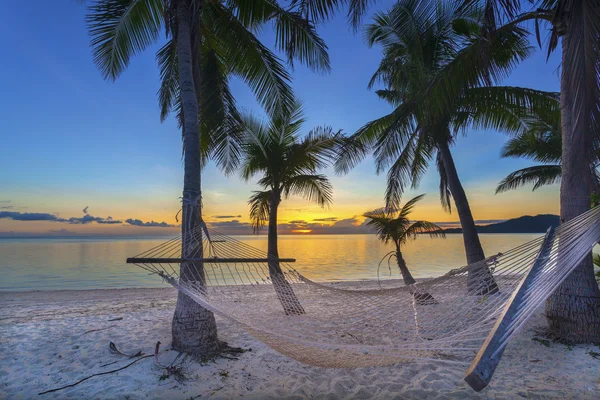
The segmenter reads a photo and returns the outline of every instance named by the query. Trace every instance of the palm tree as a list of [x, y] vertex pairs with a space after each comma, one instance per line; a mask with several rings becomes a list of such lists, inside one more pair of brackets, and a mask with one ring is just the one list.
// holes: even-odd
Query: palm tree
[[[600, 62], [600, 5], [598, 0], [539, 0], [535, 1], [507, 0], [486, 0], [487, 19], [486, 29], [493, 37], [497, 21], [506, 16], [510, 18], [517, 16], [518, 21], [535, 20], [537, 40], [541, 47], [539, 21], [551, 24], [551, 32], [548, 44], [548, 55], [556, 49], [560, 38], [562, 49], [560, 94], [562, 135], [561, 182], [560, 196], [561, 222], [567, 222], [588, 210], [590, 206], [590, 192], [595, 183], [595, 174], [590, 167], [596, 158], [593, 152], [600, 137]], [[546, 304], [546, 314], [551, 334], [561, 340], [579, 343], [600, 342], [600, 290], [594, 279], [592, 255], [588, 256], [549, 298]]]
[[255, 232], [261, 229], [268, 220], [268, 243], [269, 273], [275, 289], [286, 314], [300, 314], [304, 312], [291, 287], [286, 281], [279, 264], [277, 224], [278, 208], [283, 198], [287, 198], [292, 195], [298, 195], [323, 207], [330, 204], [332, 200], [332, 187], [326, 176], [317, 172], [326, 166], [334, 155], [340, 133], [334, 133], [330, 127], [321, 127], [313, 129], [303, 139], [298, 135], [304, 121], [300, 108], [297, 104], [289, 115], [272, 118], [270, 122], [266, 123], [250, 115], [246, 115], [243, 120], [246, 136], [241, 171], [242, 178], [247, 181], [257, 174], [263, 174], [258, 183], [264, 190], [254, 192], [249, 201], [250, 207], [250, 214]]
[[[365, 36], [370, 45], [379, 44], [383, 45], [383, 58], [369, 85], [382, 82], [386, 89], [376, 91], [379, 96], [396, 108], [390, 114], [368, 123], [358, 130], [343, 147], [335, 168], [338, 173], [345, 173], [373, 151], [378, 174], [388, 169], [385, 199], [387, 208], [396, 208], [407, 186], [417, 187], [429, 165], [434, 159], [440, 176], [440, 196], [443, 208], [450, 212], [453, 198], [462, 227], [467, 261], [470, 265], [485, 259], [466, 194], [459, 178], [450, 149], [457, 137], [457, 133], [469, 127], [492, 128], [513, 132], [522, 128], [522, 115], [535, 109], [550, 107], [554, 94], [515, 87], [486, 86], [487, 82], [494, 81], [508, 74], [517, 63], [529, 55], [530, 48], [525, 38], [527, 31], [515, 25], [506, 25], [491, 39], [482, 36], [483, 10], [476, 5], [465, 7], [464, 2], [401, 0], [387, 12], [376, 14], [373, 23], [367, 26]], [[489, 274], [489, 292], [494, 293], [498, 288]], [[479, 55], [485, 49], [489, 49], [489, 57], [484, 62]], [[470, 274], [470, 288], [476, 283], [475, 274]]]
[[[249, 86], [265, 109], [272, 115], [289, 110], [294, 102], [289, 82], [289, 75], [277, 57], [256, 38], [255, 33], [267, 24], [272, 24], [277, 32], [277, 46], [287, 54], [289, 60], [297, 59], [314, 69], [329, 71], [329, 61], [324, 42], [317, 34], [310, 19], [300, 11], [281, 7], [275, 0], [262, 0], [250, 2], [245, 0], [217, 1], [185, 0], [96, 0], [90, 5], [87, 18], [95, 62], [106, 79], [115, 80], [128, 65], [132, 57], [159, 40], [164, 28], [166, 42], [157, 54], [162, 81], [159, 97], [162, 119], [175, 107], [182, 127], [184, 162], [183, 215], [182, 233], [184, 245], [188, 241], [191, 232], [202, 222], [200, 173], [202, 165], [208, 154], [227, 170], [232, 170], [240, 153], [240, 137], [236, 122], [238, 115], [228, 84], [229, 75], [238, 76]], [[212, 356], [220, 350], [214, 315], [183, 294], [179, 293], [172, 326], [173, 348], [202, 357]], [[180, 278], [202, 282], [203, 268], [202, 263], [181, 263]], [[196, 249], [194, 257], [202, 258], [202, 249]]]
[[[386, 244], [392, 242], [395, 246], [395, 250], [392, 255], [397, 259], [397, 264], [403, 278], [405, 285], [415, 285], [416, 281], [411, 274], [402, 255], [401, 246], [411, 240], [415, 240], [419, 234], [427, 234], [431, 237], [438, 237], [445, 238], [445, 234], [441, 227], [431, 222], [421, 220], [415, 221], [411, 221], [409, 217], [416, 203], [424, 197], [424, 193], [413, 198], [404, 204], [404, 205], [399, 211], [382, 208], [368, 212], [362, 215], [367, 219], [367, 226], [374, 230], [380, 240]], [[430, 304], [436, 300], [429, 293], [421, 291], [414, 287], [413, 295], [418, 304]]]

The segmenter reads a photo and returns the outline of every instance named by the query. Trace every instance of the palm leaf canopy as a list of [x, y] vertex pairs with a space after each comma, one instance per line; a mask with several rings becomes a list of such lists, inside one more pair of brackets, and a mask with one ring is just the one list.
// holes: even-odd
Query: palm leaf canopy
[[276, 117], [267, 122], [248, 114], [242, 116], [242, 124], [244, 136], [243, 153], [241, 164], [241, 177], [247, 181], [257, 175], [261, 175], [258, 184], [264, 189], [250, 198], [251, 216], [256, 228], [262, 226], [268, 214], [272, 193], [286, 198], [292, 195], [300, 196], [321, 206], [326, 206], [332, 202], [333, 189], [326, 176], [317, 172], [329, 165], [336, 154], [336, 149], [341, 139], [341, 132], [336, 132], [330, 127], [318, 127], [313, 129], [306, 135], [301, 137], [300, 133], [303, 123], [305, 122], [300, 105], [296, 104], [291, 113], [285, 116]]
[[416, 239], [418, 234], [427, 234], [431, 237], [440, 237], [444, 238], [445, 234], [441, 227], [431, 222], [419, 220], [420, 221], [411, 221], [409, 217], [416, 203], [424, 197], [424, 193], [411, 199], [399, 210], [383, 208], [378, 209], [362, 214], [366, 219], [366, 226], [373, 230], [377, 235], [380, 240], [387, 244], [391, 242], [398, 246], [403, 244], [410, 240]]
[[[276, 34], [276, 48], [284, 53], [290, 66], [295, 59], [317, 71], [326, 72], [331, 70], [327, 47], [316, 31], [313, 21], [303, 14], [300, 5], [284, 8], [275, 0], [252, 0], [204, 1], [190, 0], [191, 18], [194, 75], [198, 94], [201, 142], [203, 160], [211, 156], [228, 173], [233, 171], [240, 159], [242, 134], [239, 125], [240, 118], [235, 101], [229, 87], [229, 77], [237, 76], [248, 85], [259, 102], [270, 115], [289, 112], [295, 104], [289, 76], [282, 60], [259, 40], [256, 34], [266, 26], [274, 27]], [[125, 70], [134, 56], [164, 38], [160, 32], [165, 32], [165, 42], [156, 55], [161, 77], [161, 85], [158, 94], [162, 121], [174, 110], [181, 124], [182, 119], [180, 102], [177, 60], [177, 20], [175, 10], [178, 0], [96, 0], [89, 3], [87, 18], [95, 62], [105, 78], [114, 80]], [[309, 0], [301, 2], [304, 7], [314, 7], [318, 2]]]
[[[529, 120], [526, 125], [526, 129], [508, 140], [501, 150], [501, 157], [522, 158], [528, 158], [543, 164], [524, 168], [513, 172], [508, 175], [501, 181], [496, 189], [496, 194], [516, 189], [532, 183], [534, 191], [543, 186], [559, 182], [562, 175], [561, 159], [562, 153], [562, 133], [560, 109], [556, 108], [553, 112], [538, 116]], [[597, 170], [600, 158], [600, 152], [596, 144], [595, 151], [596, 156], [591, 168], [595, 176], [596, 186], [592, 189], [595, 191], [600, 185]]]
[[[387, 207], [395, 208], [399, 205], [402, 193], [409, 187], [417, 187], [431, 162], [436, 156], [438, 142], [453, 143], [457, 134], [471, 127], [503, 130], [516, 134], [524, 129], [531, 114], [546, 112], [546, 108], [557, 107], [558, 94], [514, 87], [489, 86], [507, 76], [518, 63], [530, 55], [531, 48], [527, 40], [527, 30], [514, 23], [500, 27], [491, 38], [483, 34], [484, 10], [480, 2], [468, 4], [463, 1], [437, 1], [400, 0], [387, 12], [377, 14], [365, 30], [365, 38], [369, 44], [383, 46], [382, 60], [368, 87], [382, 84], [385, 88], [375, 93], [395, 107], [391, 113], [364, 125], [344, 143], [335, 166], [338, 173], [346, 173], [369, 154], [373, 153], [378, 173], [388, 169]], [[443, 165], [437, 162], [441, 177], [440, 195], [445, 208], [449, 208], [449, 193], [443, 172]], [[484, 50], [488, 57], [482, 61], [480, 56]]]

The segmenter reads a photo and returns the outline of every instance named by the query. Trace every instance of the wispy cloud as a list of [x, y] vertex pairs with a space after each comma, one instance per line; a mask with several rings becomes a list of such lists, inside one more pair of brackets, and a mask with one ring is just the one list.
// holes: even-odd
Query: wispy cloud
[[239, 218], [243, 217], [240, 215], [215, 215], [217, 216], [212, 216], [212, 218], [221, 219], [226, 219]]
[[325, 218], [319, 218], [313, 219], [313, 221], [318, 222], [333, 222], [338, 221], [338, 218], [336, 217], [327, 217]]
[[11, 205], [12, 200], [0, 200], [0, 210], [4, 210], [13, 209], [14, 207], [15, 206]]

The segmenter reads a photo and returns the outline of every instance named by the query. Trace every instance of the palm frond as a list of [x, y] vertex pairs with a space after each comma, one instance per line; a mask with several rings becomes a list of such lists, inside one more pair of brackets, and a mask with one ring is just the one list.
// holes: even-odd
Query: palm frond
[[332, 203], [333, 197], [333, 189], [331, 183], [325, 175], [319, 174], [312, 175], [297, 175], [284, 182], [283, 191], [284, 196], [297, 195], [302, 197], [323, 207]]
[[280, 7], [275, 15], [276, 44], [281, 50], [285, 52], [288, 58], [288, 63], [293, 66], [294, 59], [298, 59], [302, 63], [314, 71], [323, 72], [329, 72], [331, 68], [329, 56], [327, 50], [327, 46], [324, 41], [317, 33], [314, 25], [299, 12], [288, 11]]
[[537, 120], [547, 120], [560, 114], [559, 94], [554, 92], [548, 92], [518, 87], [494, 86], [488, 87], [471, 88], [465, 91], [461, 99], [460, 112], [455, 115], [454, 126], [456, 130], [472, 127], [482, 129], [490, 129], [518, 134], [530, 129], [530, 125]]
[[419, 234], [426, 234], [433, 238], [446, 238], [445, 233], [442, 228], [434, 223], [426, 221], [417, 221], [413, 223], [406, 229], [405, 234], [402, 239], [403, 242], [416, 239]]
[[423, 199], [425, 195], [426, 194], [422, 194], [412, 198], [403, 205], [399, 213], [398, 217], [404, 218], [408, 218], [408, 217], [412, 212], [416, 203]]
[[163, 21], [164, 7], [164, 0], [101, 0], [89, 6], [86, 21], [90, 33], [93, 52], [94, 61], [104, 77], [112, 80], [116, 79], [127, 66], [134, 55], [142, 51], [155, 42], [159, 35]]
[[232, 14], [231, 10], [216, 2], [206, 2], [202, 8], [205, 23], [210, 24], [210, 30], [221, 40], [223, 48], [227, 51], [224, 56], [231, 73], [241, 78], [253, 92], [259, 102], [270, 115], [285, 114], [293, 108], [295, 101], [290, 84], [291, 77], [277, 56], [259, 41], [257, 37]]
[[248, 202], [250, 206], [250, 215], [252, 223], [253, 231], [256, 233], [260, 231], [264, 226], [269, 219], [270, 205], [271, 191], [254, 191]]
[[364, 213], [363, 215], [366, 219], [366, 226], [370, 229], [374, 231], [380, 240], [387, 244], [389, 241], [394, 240], [394, 230], [392, 226], [392, 220], [385, 208], [380, 208]]
[[436, 158], [436, 165], [440, 179], [439, 188], [439, 194], [442, 207], [445, 212], [451, 213], [452, 209], [452, 195], [449, 187], [449, 183], [445, 165], [441, 156], [441, 152], [438, 152]]
[[556, 183], [560, 180], [562, 173], [562, 169], [560, 165], [541, 165], [521, 169], [511, 173], [500, 182], [496, 189], [496, 194], [516, 189], [529, 184], [533, 184], [533, 189], [534, 191], [542, 186]]

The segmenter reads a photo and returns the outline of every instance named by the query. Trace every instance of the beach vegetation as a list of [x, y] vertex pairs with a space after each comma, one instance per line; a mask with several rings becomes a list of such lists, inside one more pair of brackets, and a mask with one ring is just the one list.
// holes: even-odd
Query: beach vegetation
[[[433, 238], [445, 238], [445, 234], [442, 228], [434, 223], [423, 220], [411, 220], [410, 216], [415, 206], [424, 196], [424, 193], [407, 201], [399, 210], [382, 208], [367, 212], [362, 215], [366, 218], [366, 226], [373, 230], [379, 239], [385, 244], [392, 243], [394, 246], [394, 250], [388, 254], [390, 258], [395, 258], [405, 285], [415, 285], [416, 282], [408, 268], [402, 252], [402, 246], [408, 242], [417, 239], [418, 235], [425, 234]], [[423, 304], [427, 304], [435, 301], [431, 295], [415, 287], [412, 293], [417, 302]]]
[[241, 163], [241, 177], [247, 181], [257, 175], [261, 176], [257, 183], [263, 190], [255, 191], [249, 200], [251, 220], [255, 233], [268, 224], [268, 257], [274, 259], [268, 262], [270, 276], [286, 314], [302, 314], [304, 311], [286, 280], [279, 263], [278, 238], [277, 224], [278, 218], [278, 209], [283, 199], [293, 196], [299, 196], [322, 207], [328, 206], [333, 201], [333, 188], [328, 178], [318, 171], [329, 165], [334, 156], [342, 133], [330, 127], [316, 127], [301, 138], [300, 133], [305, 121], [301, 107], [298, 102], [289, 114], [273, 118], [266, 122], [250, 114], [242, 116], [245, 137], [243, 157]]
[[[505, 77], [532, 52], [527, 40], [527, 31], [516, 24], [508, 24], [499, 29], [491, 39], [483, 35], [484, 11], [480, 4], [465, 5], [463, 1], [424, 1], [400, 0], [386, 12], [378, 12], [365, 30], [365, 37], [369, 45], [382, 45], [384, 55], [368, 86], [384, 85], [376, 94], [395, 108], [391, 113], [365, 124], [342, 146], [336, 168], [337, 173], [346, 173], [369, 154], [373, 154], [378, 174], [387, 171], [386, 207], [393, 208], [398, 206], [402, 195], [408, 188], [416, 188], [432, 163], [438, 169], [440, 180], [440, 198], [443, 208], [450, 212], [454, 203], [462, 228], [466, 257], [469, 264], [485, 259], [467, 196], [458, 174], [451, 150], [459, 136], [469, 128], [493, 129], [513, 132], [521, 129], [523, 115], [554, 106], [556, 102], [556, 94], [523, 88], [504, 86], [489, 86]], [[490, 274], [487, 290], [493, 293], [497, 288]]]

